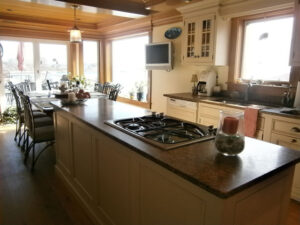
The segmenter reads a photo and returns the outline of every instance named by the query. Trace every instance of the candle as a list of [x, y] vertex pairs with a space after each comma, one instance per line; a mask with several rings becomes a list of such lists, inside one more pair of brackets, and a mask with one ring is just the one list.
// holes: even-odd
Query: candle
[[239, 120], [237, 118], [231, 117], [225, 117], [223, 123], [222, 130], [224, 133], [232, 135], [236, 133], [238, 129]]

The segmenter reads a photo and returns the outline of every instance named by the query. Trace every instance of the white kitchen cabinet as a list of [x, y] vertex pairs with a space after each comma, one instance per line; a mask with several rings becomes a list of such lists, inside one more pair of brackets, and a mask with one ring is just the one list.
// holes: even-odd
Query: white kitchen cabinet
[[293, 66], [300, 66], [300, 2], [299, 0], [295, 0], [295, 11], [294, 16], [295, 14], [294, 23], [293, 38], [292, 43], [290, 61], [290, 65]]
[[[300, 121], [296, 119], [285, 117], [279, 116], [267, 115], [266, 117], [265, 140], [270, 142], [276, 144], [300, 151]], [[296, 200], [300, 201], [300, 163], [298, 163], [295, 168], [293, 184], [292, 188], [291, 197]]]
[[184, 33], [182, 55], [182, 59], [184, 63], [213, 63], [214, 43], [214, 33], [215, 15], [206, 15], [208, 16], [203, 16], [191, 18], [184, 20]]
[[219, 4], [219, 0], [204, 0], [199, 2], [193, 3], [176, 9], [182, 13], [184, 25], [182, 43], [182, 64], [207, 65], [228, 65], [228, 60], [227, 56], [228, 51], [230, 32], [230, 20], [225, 20], [218, 15]]
[[195, 123], [197, 122], [197, 107], [198, 107], [196, 102], [187, 101], [178, 99], [170, 98], [168, 98], [167, 103], [167, 115], [173, 117], [184, 120], [189, 121]]

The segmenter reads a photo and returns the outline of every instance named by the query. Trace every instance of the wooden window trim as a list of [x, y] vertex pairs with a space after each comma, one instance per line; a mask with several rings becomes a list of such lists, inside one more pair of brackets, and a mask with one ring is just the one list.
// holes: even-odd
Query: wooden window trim
[[[149, 32], [145, 32], [116, 37], [105, 39], [104, 44], [104, 52], [105, 58], [104, 67], [105, 74], [101, 81], [102, 82], [112, 82], [112, 41], [115, 40], [128, 38], [132, 37], [136, 37], [148, 35], [150, 44], [152, 41], [152, 32], [148, 31]], [[148, 69], [148, 82], [149, 80], [148, 89], [147, 102], [142, 102], [123, 97], [118, 96], [117, 101], [118, 101], [130, 104], [149, 109], [151, 109], [152, 101], [152, 71]]]
[[[287, 8], [289, 9], [278, 10], [270, 12], [246, 16], [241, 17], [233, 18], [231, 24], [231, 38], [230, 42], [231, 50], [229, 54], [229, 70], [228, 83], [234, 84], [238, 83], [238, 80], [241, 76], [241, 67], [243, 51], [243, 47], [245, 27], [245, 22], [250, 20], [254, 20], [264, 18], [270, 18], [280, 16], [289, 15], [293, 15], [293, 8]], [[264, 84], [272, 84], [274, 85], [289, 84], [289, 82], [277, 81], [265, 81]], [[248, 80], [243, 80], [244, 83], [251, 82]], [[290, 82], [292, 77], [290, 73]]]

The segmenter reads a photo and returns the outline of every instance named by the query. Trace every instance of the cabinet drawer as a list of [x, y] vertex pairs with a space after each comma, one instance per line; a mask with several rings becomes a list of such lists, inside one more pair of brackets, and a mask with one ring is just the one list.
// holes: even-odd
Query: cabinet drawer
[[274, 133], [272, 133], [271, 136], [271, 142], [275, 144], [287, 147], [292, 149], [299, 150], [300, 150], [300, 138], [295, 138], [287, 136]]
[[199, 114], [207, 115], [211, 117], [219, 119], [220, 111], [222, 109], [208, 107], [206, 106], [203, 106], [199, 107]]
[[203, 125], [208, 126], [213, 125], [215, 129], [216, 128], [218, 127], [219, 119], [215, 119], [206, 117], [200, 117], [198, 121], [198, 123], [199, 123]]
[[278, 132], [279, 133], [283, 133], [291, 136], [294, 137], [300, 138], [300, 123], [293, 123], [285, 121], [279, 120], [273, 120], [273, 124], [272, 131]]

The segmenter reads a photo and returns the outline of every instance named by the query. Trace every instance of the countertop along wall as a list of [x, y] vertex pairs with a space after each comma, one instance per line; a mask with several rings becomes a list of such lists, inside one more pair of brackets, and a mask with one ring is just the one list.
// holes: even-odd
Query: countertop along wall
[[[152, 70], [152, 105], [151, 110], [153, 111], [166, 113], [167, 98], [162, 96], [163, 94], [170, 93], [191, 92], [192, 90], [193, 83], [190, 82], [193, 73], [197, 73], [198, 75], [204, 70], [208, 69], [210, 67], [205, 66], [183, 65], [181, 62], [181, 55], [182, 47], [181, 42], [183, 37], [182, 33], [177, 39], [171, 40], [165, 38], [164, 34], [166, 30], [172, 27], [179, 27], [183, 29], [183, 22], [176, 23], [155, 27], [153, 29], [152, 42], [163, 42], [172, 41], [173, 45], [173, 54], [174, 58], [173, 69], [169, 72], [162, 70]], [[225, 82], [227, 81], [228, 77], [228, 66], [219, 66], [214, 68], [218, 69], [217, 70], [219, 75], [219, 81], [223, 86], [223, 88], [226, 88]]]

